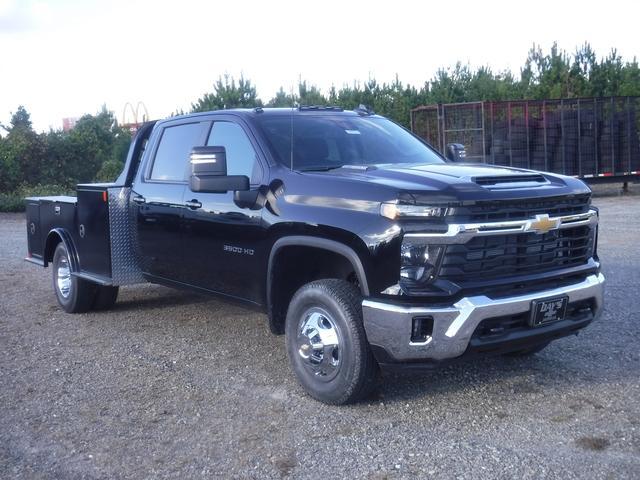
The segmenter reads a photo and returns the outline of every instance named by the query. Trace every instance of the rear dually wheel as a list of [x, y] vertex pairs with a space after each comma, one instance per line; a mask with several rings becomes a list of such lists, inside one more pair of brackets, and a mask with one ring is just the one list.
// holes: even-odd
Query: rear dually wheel
[[53, 286], [59, 305], [68, 313], [81, 313], [90, 310], [94, 301], [97, 285], [72, 275], [72, 269], [68, 251], [62, 242], [57, 245], [54, 253], [52, 262], [53, 272]]

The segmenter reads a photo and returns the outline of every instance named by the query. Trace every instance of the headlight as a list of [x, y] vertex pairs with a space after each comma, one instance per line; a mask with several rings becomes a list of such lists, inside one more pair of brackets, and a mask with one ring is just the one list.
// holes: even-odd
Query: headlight
[[405, 240], [401, 246], [401, 268], [400, 273], [401, 281], [406, 280], [423, 283], [428, 282], [434, 279], [436, 268], [443, 250], [442, 246], [419, 244], [415, 244]]
[[380, 209], [380, 214], [385, 217], [394, 220], [398, 218], [412, 217], [421, 218], [443, 217], [446, 213], [446, 208], [443, 207], [431, 206], [405, 205], [393, 203], [382, 203]]

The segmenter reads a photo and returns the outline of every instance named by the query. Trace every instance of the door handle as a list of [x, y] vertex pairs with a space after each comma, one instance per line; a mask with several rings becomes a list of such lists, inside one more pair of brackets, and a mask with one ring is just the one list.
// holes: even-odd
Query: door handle
[[144, 197], [140, 196], [136, 196], [132, 198], [133, 201], [138, 204], [142, 204], [146, 203], [146, 199]]
[[185, 202], [185, 206], [193, 210], [201, 208], [202, 206], [201, 202], [198, 201], [194, 199], [193, 200]]

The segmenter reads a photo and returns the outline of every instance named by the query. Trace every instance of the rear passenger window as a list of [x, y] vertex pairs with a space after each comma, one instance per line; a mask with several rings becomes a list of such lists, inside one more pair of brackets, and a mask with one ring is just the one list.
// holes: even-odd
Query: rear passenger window
[[166, 127], [163, 131], [159, 146], [156, 152], [151, 174], [151, 179], [157, 180], [176, 181], [183, 181], [187, 179], [189, 155], [193, 146], [201, 146], [203, 141], [204, 131], [208, 126], [208, 122], [199, 122]]

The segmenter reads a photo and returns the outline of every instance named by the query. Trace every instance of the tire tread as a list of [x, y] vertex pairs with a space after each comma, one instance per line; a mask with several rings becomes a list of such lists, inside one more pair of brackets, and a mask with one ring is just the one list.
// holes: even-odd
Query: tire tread
[[58, 259], [62, 254], [68, 257], [68, 253], [64, 245], [61, 241], [57, 246], [54, 252], [52, 266], [53, 271], [52, 273], [54, 292], [59, 303], [64, 310], [68, 313], [83, 313], [91, 310], [96, 292], [97, 285], [86, 280], [76, 277], [72, 277], [72, 290], [70, 298], [66, 301], [59, 297], [56, 282], [56, 272]]
[[[338, 279], [324, 279], [310, 282], [299, 289], [291, 300], [291, 304], [295, 303], [298, 297], [304, 295], [309, 290], [320, 290], [327, 296], [333, 299], [348, 319], [347, 325], [360, 348], [353, 348], [354, 360], [356, 370], [353, 382], [348, 385], [341, 396], [333, 398], [320, 398], [312, 392], [308, 392], [315, 398], [326, 403], [338, 405], [357, 402], [370, 394], [377, 384], [378, 365], [369, 347], [362, 321], [361, 295], [357, 287], [346, 281]], [[288, 314], [287, 320], [291, 321]]]
[[92, 305], [92, 309], [98, 311], [102, 311], [111, 309], [115, 303], [116, 303], [119, 291], [119, 287], [115, 286], [101, 286], [103, 285], [97, 287], [97, 290]]

